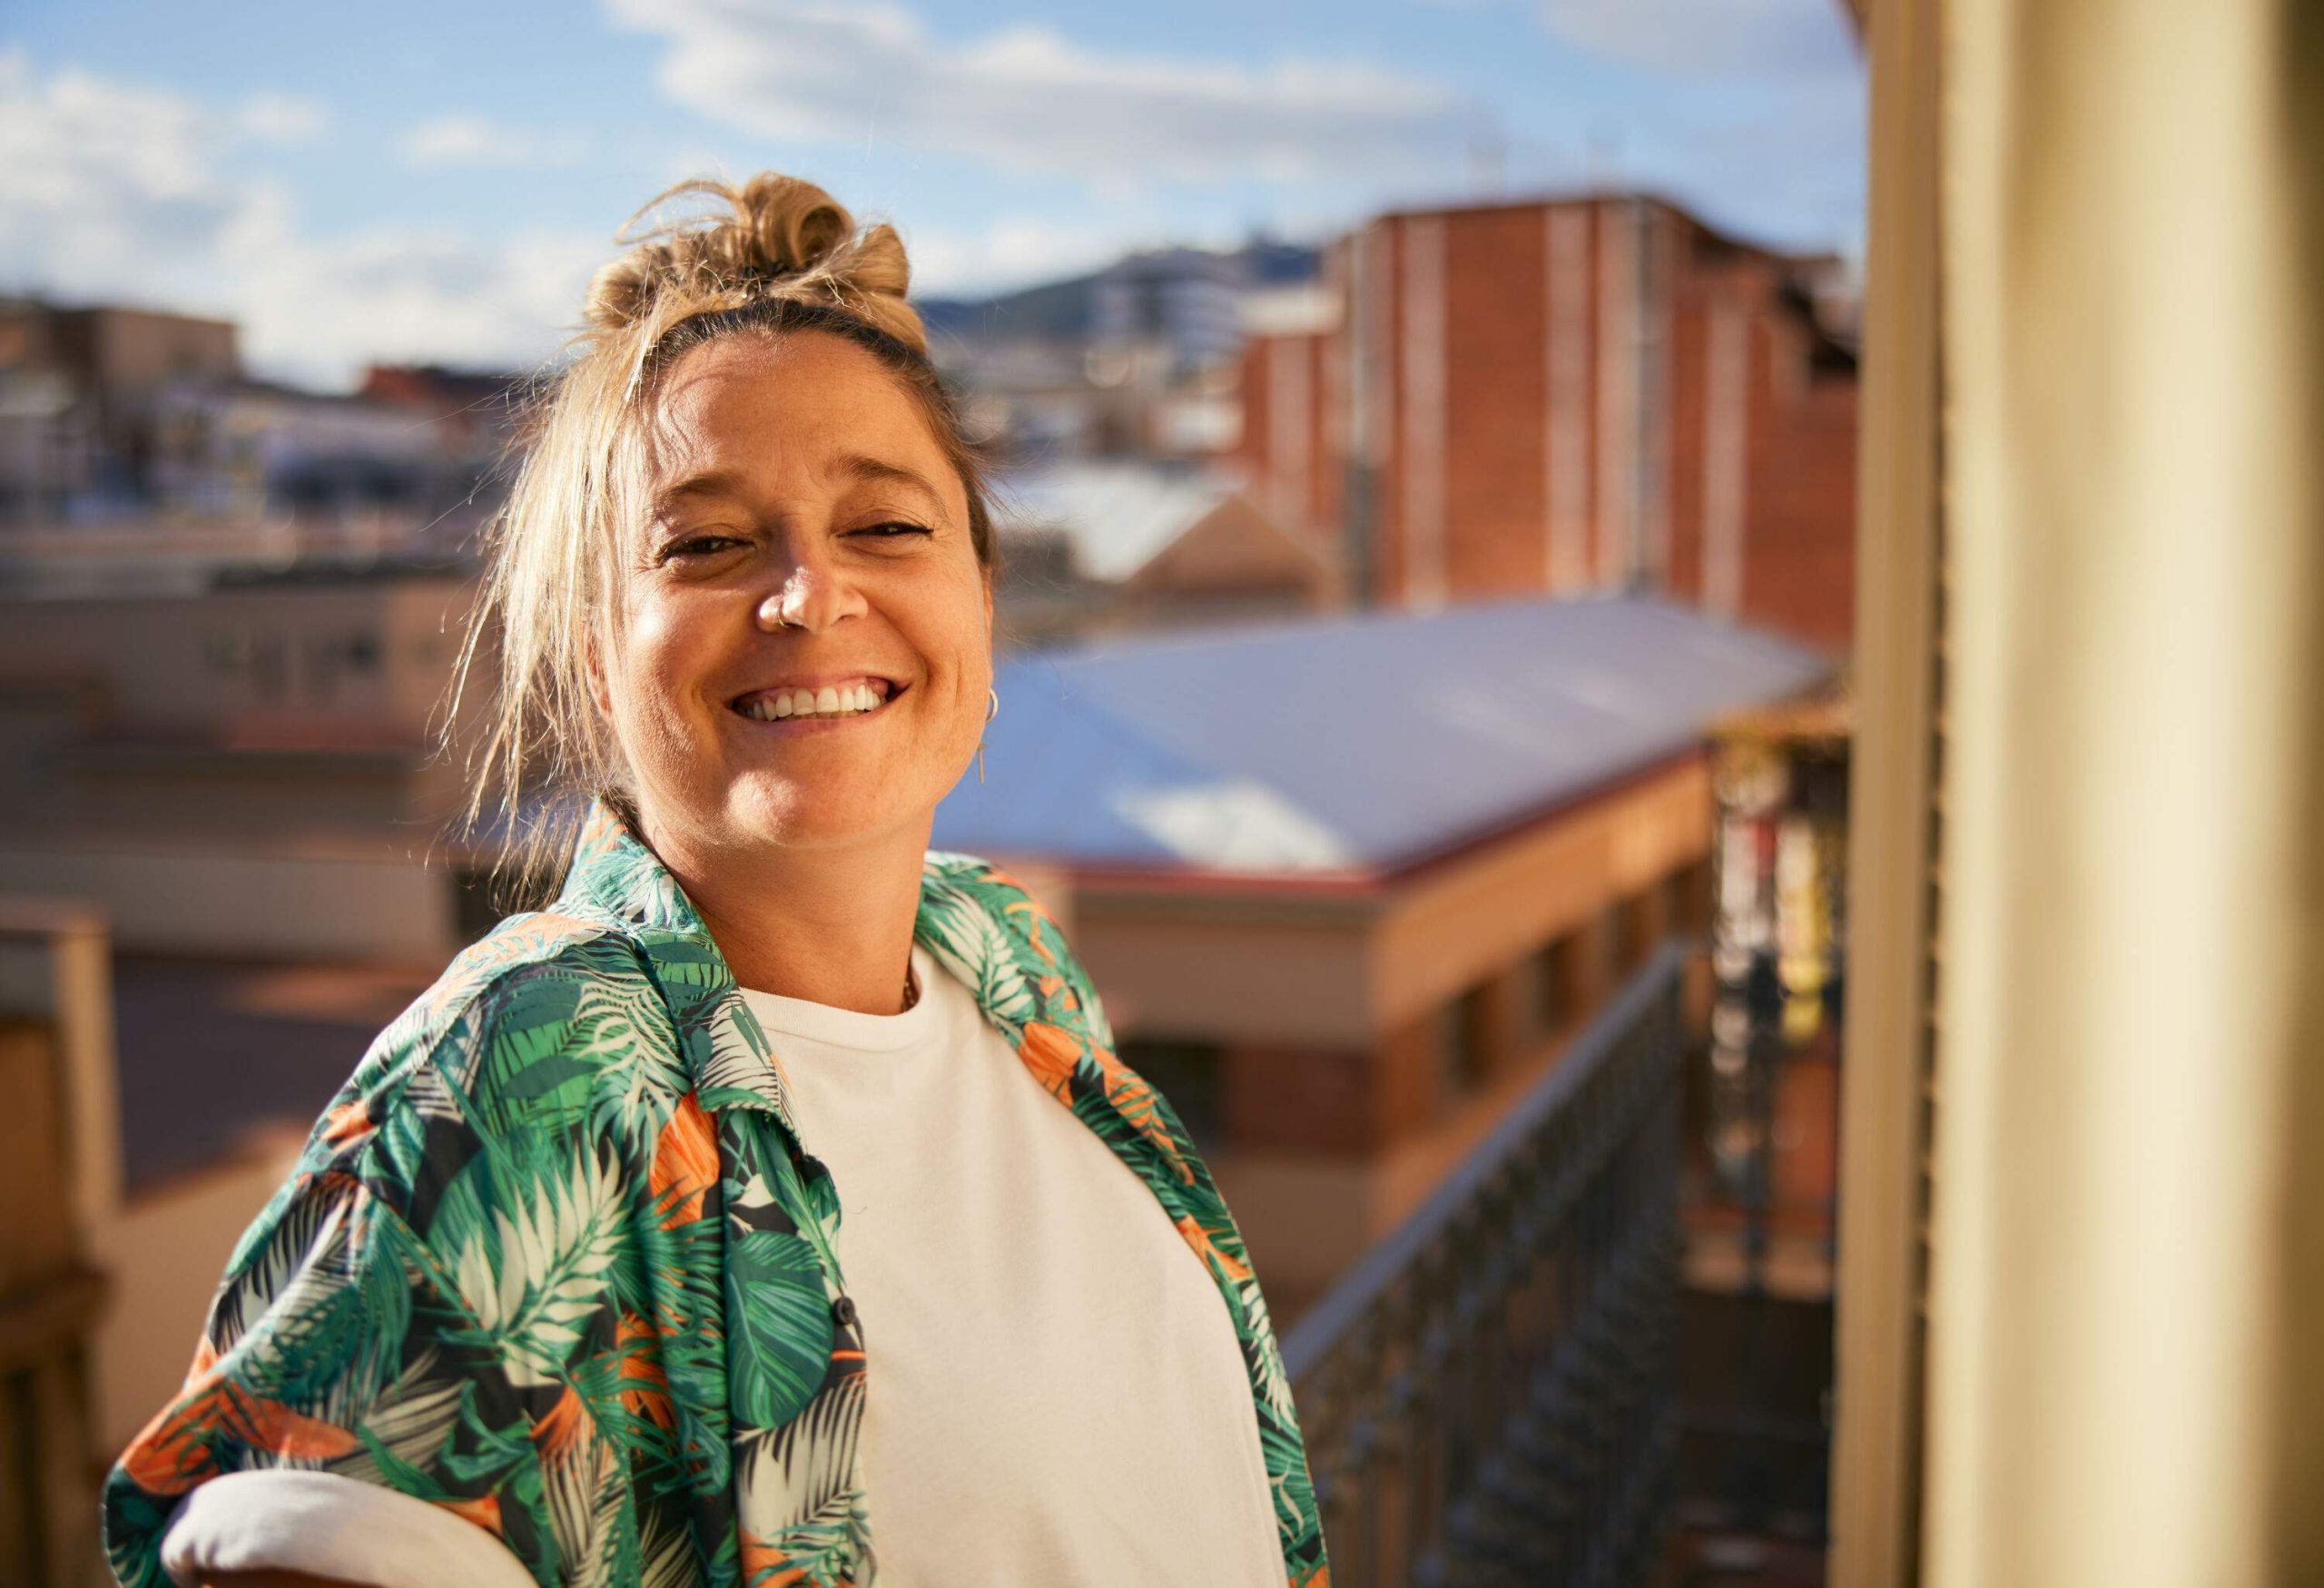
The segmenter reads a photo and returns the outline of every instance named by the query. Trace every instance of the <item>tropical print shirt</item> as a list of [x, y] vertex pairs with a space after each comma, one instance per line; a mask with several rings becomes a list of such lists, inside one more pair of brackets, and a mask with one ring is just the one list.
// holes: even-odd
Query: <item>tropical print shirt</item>
[[[502, 921], [379, 1035], [315, 1126], [294, 1170], [237, 1244], [181, 1390], [123, 1453], [104, 1486], [103, 1520], [111, 1569], [127, 1588], [162, 1588], [159, 1540], [180, 1497], [223, 1472], [288, 1467], [344, 1474], [437, 1504], [490, 1530], [545, 1583], [754, 1588], [871, 1583], [877, 1562], [857, 1455], [870, 1359], [837, 1256], [841, 1203], [828, 1170], [803, 1147], [769, 1044], [696, 912], [652, 853], [600, 802], [554, 904]], [[975, 856], [928, 852], [914, 938], [966, 985], [1035, 1077], [1148, 1186], [1215, 1282], [1242, 1344], [1288, 1585], [1327, 1584], [1326, 1556], [1294, 1405], [1265, 1306], [1235, 1222], [1168, 1102], [1119, 1060], [1099, 1001], [1053, 921], [1012, 877]]]

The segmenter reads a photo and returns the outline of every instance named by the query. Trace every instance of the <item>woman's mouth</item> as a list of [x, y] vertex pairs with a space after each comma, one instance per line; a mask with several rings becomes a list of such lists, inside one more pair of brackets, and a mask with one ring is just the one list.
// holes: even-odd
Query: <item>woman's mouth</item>
[[790, 723], [838, 722], [875, 714], [903, 691], [903, 687], [883, 679], [873, 678], [820, 687], [787, 686], [753, 692], [730, 702], [730, 709], [755, 722], [770, 725]]

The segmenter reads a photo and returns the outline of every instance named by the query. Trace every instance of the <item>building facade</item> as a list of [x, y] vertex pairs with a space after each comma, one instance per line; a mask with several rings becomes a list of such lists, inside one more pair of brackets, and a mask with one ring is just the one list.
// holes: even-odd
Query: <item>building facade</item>
[[1244, 428], [1236, 458], [1271, 508], [1342, 547], [1360, 600], [1427, 609], [1473, 597], [1642, 587], [1660, 590], [1718, 616], [1767, 626], [1837, 653], [1851, 635], [1856, 385], [1852, 318], [1838, 260], [1777, 254], [1727, 238], [1663, 200], [1602, 193], [1564, 200], [1401, 212], [1381, 215], [1325, 250], [1324, 280], [1333, 308], [1304, 327], [1256, 331], [1243, 355]]

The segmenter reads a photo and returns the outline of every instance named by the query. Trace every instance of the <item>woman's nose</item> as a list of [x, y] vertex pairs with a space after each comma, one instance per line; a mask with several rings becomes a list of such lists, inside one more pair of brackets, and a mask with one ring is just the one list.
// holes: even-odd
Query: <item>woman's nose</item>
[[756, 615], [761, 627], [771, 630], [792, 625], [817, 633], [862, 610], [863, 603], [851, 583], [826, 561], [804, 560], [794, 563], [779, 587], [763, 597]]

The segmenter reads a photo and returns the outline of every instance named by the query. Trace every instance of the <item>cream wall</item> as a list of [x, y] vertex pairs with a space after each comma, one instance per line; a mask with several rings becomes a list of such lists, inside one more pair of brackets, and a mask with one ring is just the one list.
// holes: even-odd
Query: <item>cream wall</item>
[[1365, 1153], [1223, 1144], [1206, 1156], [1251, 1247], [1254, 1263], [1285, 1316], [1313, 1298], [1376, 1239], [1393, 1229], [1555, 1061], [1570, 1033], [1523, 1038], [1484, 1082], [1439, 1110], [1411, 1040], [1433, 1014], [1468, 988], [1500, 978], [1545, 943], [1590, 925], [1709, 853], [1711, 799], [1706, 759], [1691, 754], [1510, 834], [1384, 883], [1240, 898], [1079, 883], [1077, 951], [1106, 998], [1117, 1033], [1218, 1041], [1228, 1064], [1262, 1065], [1317, 1058], [1366, 1092], [1364, 1111], [1396, 1123]]
[[1709, 852], [1710, 798], [1706, 761], [1692, 754], [1509, 835], [1377, 884], [1289, 884], [1270, 894], [1253, 885], [1245, 895], [1135, 888], [1085, 877], [1079, 883], [1077, 952], [1107, 996], [1116, 1027], [1233, 1042], [1371, 1050], [1393, 1030]]
[[108, 1307], [95, 1336], [92, 1359], [97, 1443], [108, 1455], [118, 1452], [181, 1387], [203, 1320], [234, 1245], [297, 1160], [304, 1132], [293, 1129], [252, 1143], [236, 1158], [155, 1187], [130, 1200], [97, 1236], [95, 1256], [113, 1284]]
[[[473, 587], [468, 580], [446, 576], [206, 591], [202, 595], [0, 602], [0, 679], [86, 680], [97, 686], [105, 721], [116, 728], [170, 736], [210, 729], [251, 714], [325, 715], [396, 725], [418, 744], [449, 673]], [[344, 661], [343, 646], [360, 640], [373, 646], [374, 665], [358, 669]]]
[[2029, 1584], [2239, 1588], [2324, 1578], [2324, 12], [2290, 0], [1957, 0], [1945, 7], [1943, 163], [1946, 683], [1925, 1579], [1935, 1588]]
[[114, 946], [126, 950], [293, 961], [355, 959], [439, 967], [459, 948], [451, 873], [379, 846], [316, 843], [268, 847], [216, 841], [196, 849], [158, 839], [145, 845], [122, 841], [78, 845], [62, 843], [0, 847], [0, 893], [73, 897], [97, 906], [111, 920]]

